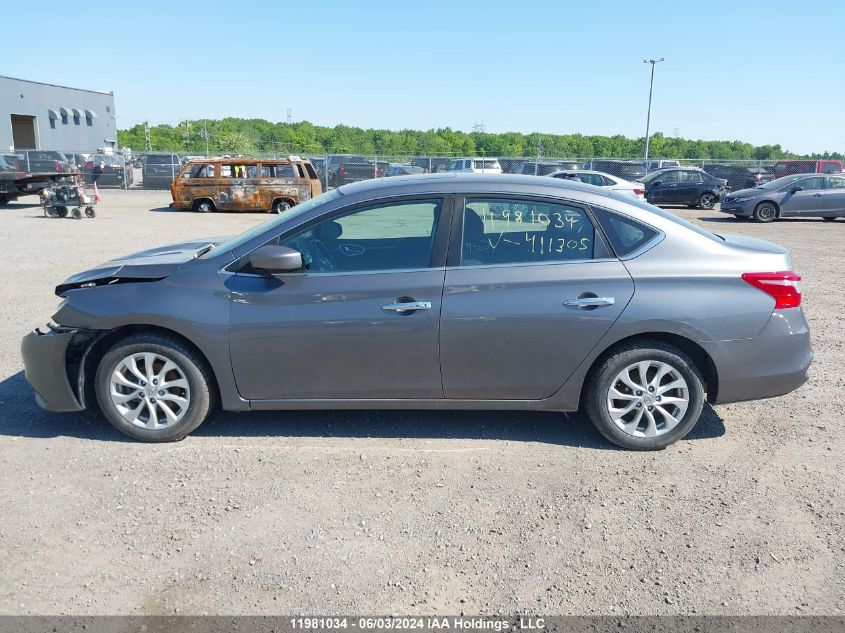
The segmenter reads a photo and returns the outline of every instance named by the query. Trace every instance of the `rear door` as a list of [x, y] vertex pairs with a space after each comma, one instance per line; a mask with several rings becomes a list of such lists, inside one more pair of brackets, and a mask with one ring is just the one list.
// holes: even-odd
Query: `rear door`
[[828, 186], [824, 195], [824, 205], [825, 215], [832, 216], [845, 216], [845, 176], [830, 176], [828, 179]]
[[542, 400], [557, 391], [621, 314], [634, 292], [634, 285], [625, 267], [609, 251], [584, 207], [549, 199], [514, 196], [469, 196], [456, 202], [442, 307], [440, 343], [444, 395], [447, 399]]

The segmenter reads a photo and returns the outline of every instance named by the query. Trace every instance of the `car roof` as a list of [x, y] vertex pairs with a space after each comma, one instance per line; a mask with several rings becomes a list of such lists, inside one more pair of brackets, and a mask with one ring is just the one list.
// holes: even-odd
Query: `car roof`
[[606, 197], [610, 193], [604, 188], [578, 182], [527, 175], [448, 172], [435, 174], [422, 174], [365, 180], [343, 185], [338, 190], [342, 195], [362, 198], [396, 196], [411, 194], [442, 193], [503, 193], [547, 195], [560, 195], [560, 187], [578, 190], [585, 194]]

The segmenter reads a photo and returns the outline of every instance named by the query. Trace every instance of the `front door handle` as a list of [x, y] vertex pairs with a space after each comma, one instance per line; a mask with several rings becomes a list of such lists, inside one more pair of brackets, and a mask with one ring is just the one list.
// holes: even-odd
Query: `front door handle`
[[615, 301], [615, 297], [599, 297], [594, 296], [590, 297], [586, 297], [564, 300], [564, 306], [583, 308], [590, 307], [596, 307], [614, 305]]
[[399, 302], [391, 304], [382, 305], [382, 310], [400, 312], [408, 312], [422, 310], [430, 310], [432, 306], [431, 302], [421, 301], [414, 301], [410, 302]]
[[822, 197], [823, 194], [821, 193], [817, 193], [813, 194], [813, 197]]

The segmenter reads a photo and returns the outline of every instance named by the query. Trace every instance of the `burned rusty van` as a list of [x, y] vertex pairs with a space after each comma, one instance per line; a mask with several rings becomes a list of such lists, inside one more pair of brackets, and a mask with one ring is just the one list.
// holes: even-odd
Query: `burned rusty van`
[[235, 158], [228, 157], [190, 160], [182, 169], [171, 185], [172, 207], [188, 209], [200, 212], [225, 211], [269, 211], [280, 213], [293, 206], [322, 193], [321, 183], [315, 170], [308, 160], [294, 155], [285, 159]]

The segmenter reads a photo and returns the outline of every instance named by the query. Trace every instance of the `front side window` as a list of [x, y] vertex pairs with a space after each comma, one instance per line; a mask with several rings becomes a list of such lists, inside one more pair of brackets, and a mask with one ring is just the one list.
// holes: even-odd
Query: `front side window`
[[659, 176], [654, 180], [666, 183], [676, 183], [680, 180], [678, 171], [667, 171]]
[[793, 186], [798, 186], [803, 187], [804, 190], [819, 190], [824, 188], [825, 177], [812, 177], [810, 178], [805, 178], [795, 182]]
[[302, 253], [305, 273], [352, 272], [426, 268], [430, 266], [435, 233], [442, 207], [442, 199], [393, 202], [360, 208], [342, 216], [323, 221], [293, 236], [285, 238], [279, 242]]
[[602, 243], [597, 249], [595, 229], [585, 210], [578, 207], [560, 204], [513, 199], [481, 198], [467, 198], [463, 215], [461, 265], [492, 265], [522, 263], [586, 260], [605, 256]]

